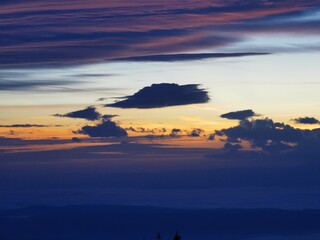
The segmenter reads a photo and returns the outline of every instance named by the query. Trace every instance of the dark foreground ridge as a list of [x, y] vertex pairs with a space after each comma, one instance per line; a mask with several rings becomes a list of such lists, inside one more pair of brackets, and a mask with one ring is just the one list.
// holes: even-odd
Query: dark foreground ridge
[[80, 240], [98, 240], [103, 239], [120, 240], [125, 239], [136, 240], [147, 239], [154, 240], [157, 232], [161, 232], [161, 239], [172, 239], [173, 234], [177, 231], [181, 234], [182, 240], [205, 239], [244, 239], [274, 236], [283, 236], [278, 239], [289, 239], [293, 236], [303, 236], [307, 240], [309, 236], [320, 234], [320, 210], [290, 210], [268, 209], [226, 209], [206, 210], [176, 209], [145, 207], [137, 207], [94, 205], [85, 206], [49, 207], [44, 206], [0, 211], [0, 238], [4, 240], [30, 239], [35, 240], [71, 239]]

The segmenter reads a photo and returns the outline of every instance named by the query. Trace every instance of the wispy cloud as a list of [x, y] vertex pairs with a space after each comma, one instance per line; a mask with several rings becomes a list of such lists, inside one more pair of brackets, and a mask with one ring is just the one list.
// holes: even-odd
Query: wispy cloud
[[38, 81], [28, 80], [24, 81], [8, 80], [3, 80], [1, 81], [0, 82], [0, 91], [16, 91], [33, 90], [46, 88], [51, 87], [55, 87], [69, 85], [77, 83], [74, 81], [52, 80]]
[[61, 117], [76, 118], [85, 119], [91, 121], [98, 120], [102, 118], [102, 116], [97, 110], [96, 112], [96, 108], [92, 106], [90, 106], [85, 109], [71, 112], [64, 114], [56, 114], [53, 116]]
[[11, 125], [0, 125], [1, 128], [31, 128], [35, 127], [37, 128], [48, 127], [52, 127], [52, 125], [48, 125], [32, 124], [13, 124]]
[[[248, 35], [258, 32], [277, 32], [314, 33], [319, 34], [319, 26], [320, 22], [317, 13], [320, 1], [255, 1], [251, 0], [243, 1], [196, 1], [186, 0], [182, 6], [180, 0], [166, 1], [159, 3], [142, 0], [133, 2], [113, 1], [84, 0], [75, 5], [73, 1], [67, 0], [62, 5], [60, 0], [52, 0], [50, 4], [40, 1], [29, 0], [25, 1], [4, 1], [0, 3], [1, 26], [0, 41], [0, 66], [14, 67], [29, 65], [59, 65], [108, 61], [121, 58], [130, 58], [135, 61], [134, 57], [151, 55], [183, 53], [227, 46], [243, 40]], [[155, 60], [150, 58], [144, 60]]]

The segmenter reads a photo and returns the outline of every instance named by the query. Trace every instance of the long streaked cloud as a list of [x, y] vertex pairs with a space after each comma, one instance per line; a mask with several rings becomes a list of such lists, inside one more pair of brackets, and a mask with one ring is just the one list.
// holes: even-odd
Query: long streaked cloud
[[243, 53], [204, 53], [182, 54], [167, 54], [153, 55], [139, 56], [124, 58], [114, 59], [114, 61], [122, 61], [149, 62], [147, 61], [154, 62], [168, 62], [183, 61], [204, 60], [202, 59], [218, 58], [239, 57], [250, 56], [265, 55], [270, 53], [249, 52], [245, 52]]
[[312, 1], [255, 1], [251, 0], [241, 1], [236, 0], [230, 1], [197, 1], [187, 0], [182, 3], [178, 0], [157, 2], [143, 0], [133, 1], [113, 1], [85, 0], [77, 1], [77, 5], [72, 0], [54, 0], [49, 3], [36, 0], [27, 0], [25, 1], [4, 1], [0, 3], [1, 28], [0, 39], [0, 66], [14, 67], [29, 65], [73, 64], [106, 61], [123, 58], [174, 53], [184, 53], [227, 46], [240, 41], [257, 32], [287, 32], [319, 34], [320, 20], [316, 14], [320, 4], [320, 0]]
[[13, 124], [11, 125], [0, 125], [0, 128], [36, 128], [49, 127], [53, 127], [52, 125], [48, 125], [34, 124]]
[[76, 81], [50, 80], [23, 80], [25, 81], [19, 80], [1, 80], [0, 83], [0, 91], [15, 91], [34, 90], [41, 89], [51, 87], [59, 87], [67, 85], [71, 85], [76, 83]]

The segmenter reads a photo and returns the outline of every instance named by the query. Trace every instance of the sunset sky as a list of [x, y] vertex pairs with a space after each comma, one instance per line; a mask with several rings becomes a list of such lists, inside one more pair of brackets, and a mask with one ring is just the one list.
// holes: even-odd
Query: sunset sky
[[291, 209], [320, 208], [320, 93], [320, 1], [285, 0], [281, 1], [265, 0], [184, 0], [147, 1], [99, 0], [1, 0], [0, 5], [0, 194], [0, 207], [21, 207], [34, 205], [107, 204], [209, 208], [287, 208]]

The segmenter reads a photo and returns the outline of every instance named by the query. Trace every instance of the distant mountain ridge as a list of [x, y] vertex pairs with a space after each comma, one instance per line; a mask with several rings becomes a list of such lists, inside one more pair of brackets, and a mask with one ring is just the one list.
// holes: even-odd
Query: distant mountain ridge
[[29, 240], [49, 240], [58, 239], [95, 240], [110, 239], [114, 240], [129, 239], [154, 239], [157, 233], [161, 232], [162, 239], [171, 239], [176, 230], [182, 235], [182, 240], [205, 239], [260, 239], [260, 237], [277, 236], [283, 236], [279, 239], [290, 239], [294, 236], [304, 236], [303, 239], [309, 240], [308, 236], [320, 235], [320, 210], [292, 210], [270, 209], [228, 209], [194, 210], [130, 206], [92, 205], [77, 205], [73, 206], [59, 207], [40, 206], [0, 211], [0, 238], [4, 240]]

